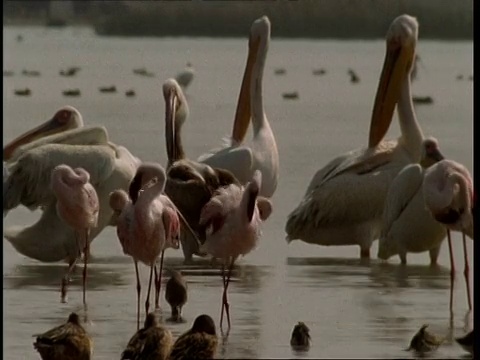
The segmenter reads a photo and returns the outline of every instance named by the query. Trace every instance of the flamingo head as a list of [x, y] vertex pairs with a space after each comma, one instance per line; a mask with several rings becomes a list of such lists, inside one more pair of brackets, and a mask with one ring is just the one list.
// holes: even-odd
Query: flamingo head
[[429, 138], [424, 139], [422, 143], [421, 150], [421, 159], [420, 163], [422, 167], [427, 168], [440, 161], [444, 159], [443, 155], [440, 151], [437, 139], [431, 137], [427, 137]]

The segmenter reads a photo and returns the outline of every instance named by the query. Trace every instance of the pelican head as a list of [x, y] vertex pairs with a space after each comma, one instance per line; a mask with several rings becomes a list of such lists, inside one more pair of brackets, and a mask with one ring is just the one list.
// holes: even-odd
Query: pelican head
[[430, 137], [423, 140], [421, 151], [421, 159], [420, 163], [422, 167], [427, 168], [440, 161], [444, 159], [443, 155], [440, 151], [437, 139], [433, 138], [434, 137]]
[[162, 193], [165, 186], [166, 179], [166, 175], [165, 171], [161, 165], [156, 163], [150, 162], [145, 162], [139, 166], [135, 175], [130, 184], [128, 192], [133, 204], [135, 204], [138, 198], [140, 190], [148, 183], [153, 180], [162, 187]]
[[248, 55], [237, 106], [232, 134], [232, 143], [239, 144], [243, 142], [247, 132], [251, 117], [251, 106], [250, 91], [254, 66], [257, 61], [265, 61], [265, 55], [268, 50], [268, 46], [270, 38], [270, 32], [271, 26], [269, 18], [267, 16], [263, 16], [253, 22], [250, 31], [248, 47]]
[[189, 114], [189, 108], [186, 99], [180, 86], [176, 80], [170, 77], [163, 85], [163, 91], [165, 102], [165, 131], [169, 161], [175, 161], [180, 154], [177, 154], [179, 138], [179, 133], [181, 128]]
[[416, 19], [408, 15], [401, 15], [392, 22], [386, 36], [386, 54], [373, 109], [369, 139], [369, 147], [374, 147], [378, 145], [385, 135], [391, 123], [395, 107], [399, 99], [403, 82], [408, 81], [415, 55], [415, 51], [418, 34], [418, 23]]
[[54, 116], [51, 119], [21, 135], [9, 143], [4, 147], [3, 156], [4, 161], [8, 161], [12, 156], [16, 149], [22, 145], [29, 143], [40, 138], [41, 138], [68, 130], [78, 128], [83, 126], [83, 120], [79, 111], [75, 108], [71, 106], [64, 106], [56, 112]]

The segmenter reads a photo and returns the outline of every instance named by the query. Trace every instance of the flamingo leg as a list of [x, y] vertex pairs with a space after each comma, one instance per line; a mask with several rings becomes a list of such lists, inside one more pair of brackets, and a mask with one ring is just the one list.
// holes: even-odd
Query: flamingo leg
[[85, 231], [85, 240], [84, 255], [84, 259], [83, 280], [83, 304], [86, 305], [86, 288], [87, 270], [87, 266], [89, 251], [90, 253], [89, 246], [89, 238], [90, 230], [87, 228]]
[[234, 264], [234, 260], [232, 257], [231, 262], [228, 271], [227, 278], [225, 283], [224, 292], [224, 296], [223, 301], [225, 305], [225, 314], [226, 312], [228, 326], [227, 333], [230, 331], [231, 325], [230, 315], [229, 311], [230, 305], [228, 302], [227, 295], [227, 291], [230, 280], [230, 279]]
[[139, 319], [140, 309], [140, 298], [141, 286], [139, 277], [138, 264], [136, 260], [134, 260], [135, 269], [136, 273], [136, 278], [137, 286], [136, 284], [137, 294], [137, 331], [139, 330], [140, 318]]
[[467, 248], [466, 241], [465, 233], [462, 231], [463, 248], [464, 252], [464, 259], [465, 263], [464, 274], [466, 283], [467, 293], [467, 298], [469, 309], [470, 310], [472, 309], [471, 296], [471, 292], [469, 280], [469, 265]]
[[225, 262], [223, 262], [222, 265], [222, 279], [224, 291], [223, 290], [222, 301], [221, 313], [220, 324], [220, 328], [222, 328], [223, 321], [223, 317], [225, 305], [226, 291], [226, 286], [225, 288], [226, 283], [225, 268]]
[[454, 309], [453, 308], [453, 291], [454, 285], [455, 271], [455, 267], [453, 253], [450, 230], [447, 229], [447, 235], [449, 251], [450, 256], [451, 270], [451, 279], [450, 298], [450, 310]]
[[153, 263], [150, 267], [149, 286], [148, 284], [147, 296], [145, 304], [146, 315], [148, 315], [150, 303], [149, 304], [149, 300], [151, 288], [153, 276], [153, 270], [155, 266], [155, 262], [153, 262]]
[[156, 266], [154, 266], [154, 276], [155, 294], [155, 309], [158, 309], [159, 307], [159, 292], [160, 294], [159, 284], [158, 271]]
[[[76, 256], [75, 259], [69, 261], [69, 266], [67, 270], [67, 271], [62, 279], [61, 288], [61, 300], [62, 304], [67, 302], [66, 298], [67, 294], [67, 286], [70, 281], [70, 276], [71, 272], [75, 269], [76, 264], [79, 258], [80, 257]], [[78, 249], [80, 249], [78, 238], [78, 234], [75, 230], [75, 237], [77, 248]]]
[[161, 282], [161, 278], [163, 269], [164, 255], [164, 251], [166, 250], [163, 250], [161, 254], [160, 264], [160, 268], [156, 285], [155, 308], [156, 309], [160, 309], [159, 300], [160, 300]]

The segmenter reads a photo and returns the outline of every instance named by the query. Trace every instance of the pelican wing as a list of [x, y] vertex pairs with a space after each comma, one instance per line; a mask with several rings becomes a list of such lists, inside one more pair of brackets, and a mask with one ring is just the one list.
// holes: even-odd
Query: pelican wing
[[382, 142], [379, 146], [373, 148], [369, 148], [354, 150], [349, 152], [334, 159], [323, 168], [318, 171], [311, 183], [316, 186], [321, 185], [331, 179], [347, 172], [359, 174], [359, 175], [371, 172], [391, 161], [393, 152], [396, 145], [395, 141]]
[[421, 187], [423, 179], [423, 168], [418, 164], [411, 164], [404, 167], [398, 175], [394, 179], [387, 193], [383, 215], [382, 229], [381, 232], [382, 236], [388, 233], [392, 225], [399, 217]]
[[48, 144], [57, 144], [80, 145], [106, 145], [108, 142], [108, 134], [106, 128], [102, 126], [93, 126], [89, 127], [84, 127], [66, 131], [39, 139], [21, 146], [15, 151], [10, 162], [19, 158], [23, 154], [35, 148]]
[[80, 167], [86, 170], [90, 175], [90, 182], [96, 187], [108, 178], [115, 169], [116, 152], [109, 146], [91, 146], [56, 144], [47, 144], [31, 150], [22, 155], [9, 169], [10, 173], [4, 191], [4, 211], [12, 209], [21, 204], [32, 209], [51, 202], [55, 199], [50, 187], [51, 172], [58, 165], [65, 164], [75, 168]]
[[253, 173], [254, 157], [252, 151], [249, 147], [243, 146], [237, 147], [228, 147], [220, 149], [216, 152], [212, 151], [199, 157], [197, 161], [207, 164], [214, 168], [224, 169], [229, 171], [243, 184], [250, 181]]

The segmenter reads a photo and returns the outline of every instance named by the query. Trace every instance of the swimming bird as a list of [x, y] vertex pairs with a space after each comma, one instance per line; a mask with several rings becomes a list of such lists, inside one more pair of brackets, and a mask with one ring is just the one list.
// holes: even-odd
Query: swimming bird
[[[18, 152], [18, 156], [9, 167], [10, 174], [4, 188], [4, 211], [23, 205], [31, 209], [44, 208], [40, 218], [34, 225], [18, 227], [10, 227], [4, 230], [4, 236], [20, 254], [44, 262], [54, 262], [67, 259], [70, 264], [77, 259], [79, 251], [75, 237], [75, 231], [57, 216], [56, 199], [50, 187], [52, 169], [61, 164], [65, 164], [73, 168], [81, 167], [90, 174], [90, 180], [98, 195], [100, 206], [97, 227], [91, 230], [90, 242], [108, 225], [115, 226], [112, 220], [113, 211], [108, 205], [110, 192], [117, 189], [127, 189], [131, 180], [135, 174], [139, 161], [125, 148], [109, 141], [108, 134], [104, 127], [88, 127], [73, 129], [29, 143], [29, 139], [38, 137], [39, 133], [51, 131], [51, 124], [38, 128], [20, 136], [4, 148], [4, 160], [7, 152], [14, 155]], [[18, 148], [18, 144], [26, 144], [22, 147]]]
[[[411, 98], [409, 73], [414, 56], [418, 35], [418, 21], [409, 15], [400, 15], [392, 23], [386, 35], [387, 51], [373, 109], [368, 147], [349, 152], [334, 159], [316, 173], [310, 183], [301, 202], [289, 215], [285, 227], [288, 242], [298, 239], [308, 243], [329, 246], [359, 245], [361, 258], [369, 258], [371, 243], [380, 236], [383, 210], [388, 189], [394, 178], [407, 164], [420, 162], [422, 135], [421, 128], [417, 122]], [[397, 99], [401, 136], [396, 140], [382, 140], [391, 122]]]
[[451, 270], [451, 275], [453, 280], [455, 270], [450, 231], [460, 231], [462, 235], [465, 265], [464, 272], [467, 288], [467, 293], [469, 309], [472, 308], [471, 302], [469, 278], [469, 266], [467, 248], [465, 235], [469, 236], [473, 241], [474, 233], [474, 224], [473, 217], [474, 201], [473, 180], [467, 168], [461, 164], [452, 160], [445, 159], [427, 169], [423, 181], [423, 190], [425, 205], [435, 220], [444, 225], [447, 230], [447, 236], [450, 250]]
[[182, 88], [184, 91], [189, 86], [192, 81], [194, 77], [195, 72], [191, 64], [188, 61], [186, 68], [175, 76], [175, 79]]
[[135, 333], [130, 340], [126, 348], [121, 355], [121, 360], [166, 360], [171, 350], [173, 343], [173, 338], [171, 332], [160, 325], [158, 317], [153, 313], [149, 313], [146, 317], [144, 327]]
[[25, 88], [21, 89], [16, 89], [14, 90], [14, 94], [18, 96], [30, 96], [32, 92], [30, 88]]
[[181, 237], [182, 249], [186, 263], [191, 262], [193, 254], [203, 256], [199, 251], [199, 241], [205, 241], [205, 228], [199, 225], [200, 212], [203, 207], [210, 199], [216, 188], [239, 182], [228, 170], [216, 169], [204, 164], [191, 160], [186, 157], [182, 143], [181, 132], [182, 127], [189, 113], [188, 104], [181, 88], [174, 79], [168, 79], [163, 86], [163, 92], [166, 104], [165, 127], [166, 147], [168, 159], [167, 174], [167, 180], [165, 192], [173, 202], [186, 220], [186, 226], [193, 231], [181, 231]]
[[425, 353], [430, 352], [437, 349], [442, 343], [444, 339], [435, 335], [431, 333], [426, 330], [429, 325], [424, 324], [411, 340], [409, 348], [406, 350], [414, 350], [420, 353]]
[[[131, 256], [134, 262], [137, 282], [137, 329], [139, 325], [140, 301], [140, 293], [141, 289], [138, 268], [138, 260], [150, 267], [149, 283], [145, 305], [146, 314], [149, 314], [149, 301], [152, 279], [156, 262], [161, 254], [160, 276], [162, 272], [163, 258], [165, 249], [169, 247], [179, 248], [178, 240], [180, 229], [180, 222], [176, 208], [168, 197], [162, 194], [165, 188], [166, 177], [165, 170], [158, 163], [144, 162], [139, 167], [129, 187], [129, 196], [132, 204], [131, 217], [125, 216], [124, 221], [132, 221], [129, 225], [130, 236], [119, 237], [124, 253]], [[159, 284], [155, 282], [156, 290], [160, 291]], [[147, 186], [151, 180], [155, 181], [153, 185]], [[143, 189], [142, 194], [138, 193]]]
[[180, 272], [173, 269], [169, 269], [171, 276], [169, 280], [167, 281], [166, 286], [165, 298], [171, 308], [171, 321], [182, 321], [182, 309], [186, 302], [188, 298], [187, 291], [187, 283], [184, 278]]
[[117, 91], [116, 86], [114, 85], [110, 86], [107, 86], [99, 87], [99, 91], [102, 93], [116, 93]]
[[71, 313], [66, 323], [60, 326], [54, 328], [42, 334], [36, 335], [36, 341], [33, 346], [40, 354], [42, 360], [90, 360], [92, 356], [93, 345], [90, 337], [80, 323], [79, 316], [75, 313]]
[[[232, 184], [227, 187], [218, 189], [213, 197], [203, 208], [200, 217], [200, 224], [206, 226], [206, 241], [202, 246], [204, 250], [215, 258], [223, 259], [222, 274], [224, 289], [222, 299], [223, 299], [221, 312], [220, 327], [222, 327], [224, 310], [226, 314], [228, 323], [228, 330], [231, 326], [227, 291], [235, 260], [241, 255], [245, 255], [252, 251], [256, 246], [261, 233], [260, 226], [270, 215], [272, 211], [272, 204], [267, 198], [259, 197], [262, 179], [261, 171], [256, 170], [252, 179], [245, 187]], [[224, 274], [227, 266], [228, 273]]]
[[438, 141], [433, 138], [426, 138], [422, 145], [422, 153], [420, 163], [407, 165], [394, 179], [388, 191], [383, 216], [383, 225], [379, 241], [378, 258], [385, 260], [394, 255], [398, 254], [402, 264], [406, 264], [407, 252], [417, 252], [430, 251], [431, 265], [436, 264], [442, 243], [446, 236], [446, 230], [444, 226], [433, 219], [430, 213], [425, 207], [422, 184], [426, 169], [444, 158], [438, 147]]
[[469, 333], [461, 337], [459, 337], [455, 338], [455, 341], [467, 352], [468, 352], [473, 355], [473, 351], [474, 339], [473, 328]]
[[62, 93], [65, 96], [74, 97], [82, 95], [80, 89], [76, 88], [75, 89], [71, 89], [63, 90]]
[[218, 340], [214, 321], [209, 315], [203, 314], [196, 318], [190, 330], [181, 335], [175, 342], [168, 358], [170, 360], [204, 359], [209, 360], [214, 358], [216, 354], [218, 344]]
[[360, 78], [359, 77], [353, 69], [348, 69], [348, 74], [350, 77], [350, 82], [354, 84], [360, 82]]
[[[94, 188], [90, 182], [90, 174], [82, 168], [78, 168], [72, 169], [70, 166], [62, 164], [55, 167], [52, 172], [51, 177], [51, 188], [54, 194], [57, 199], [56, 206], [58, 216], [67, 224], [74, 229], [77, 242], [78, 249], [83, 249], [84, 257], [83, 284], [83, 303], [86, 304], [86, 286], [87, 264], [88, 259], [91, 229], [96, 227], [98, 222], [99, 206], [99, 201], [98, 196]], [[62, 281], [62, 302], [65, 302], [66, 292], [66, 288], [69, 281], [69, 276], [76, 264], [76, 260], [69, 265], [67, 273]]]
[[[238, 101], [230, 144], [222, 148], [212, 150], [198, 158], [198, 161], [214, 167], [228, 170], [244, 185], [251, 180], [255, 170], [260, 170], [262, 174], [262, 187], [259, 195], [271, 198], [277, 187], [279, 172], [279, 157], [275, 138], [269, 122], [265, 113], [263, 102], [262, 85], [263, 75], [270, 39], [271, 24], [267, 16], [263, 16], [253, 22], [250, 30], [247, 61]], [[244, 144], [245, 138], [251, 118], [253, 128], [253, 142], [249, 145]]]
[[310, 336], [310, 330], [304, 322], [299, 322], [295, 325], [291, 335], [290, 345], [296, 350], [307, 350], [310, 346], [311, 337]]

